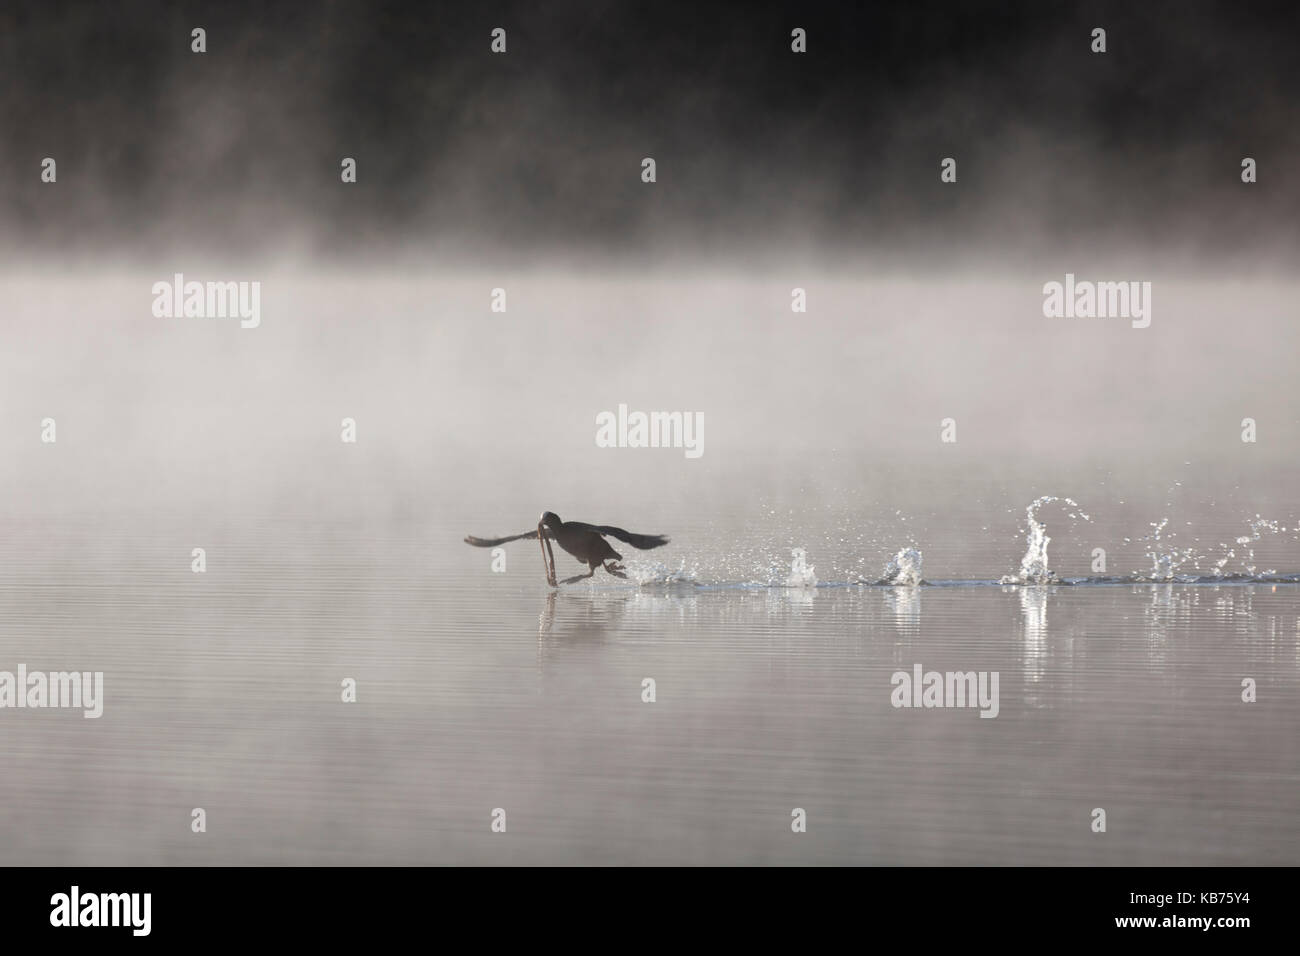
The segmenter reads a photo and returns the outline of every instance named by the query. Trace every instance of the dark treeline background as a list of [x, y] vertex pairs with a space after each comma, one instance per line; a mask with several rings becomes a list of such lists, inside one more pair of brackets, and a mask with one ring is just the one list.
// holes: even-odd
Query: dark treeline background
[[[1300, 194], [1294, 183], [1300, 67], [1293, 4], [1285, 2], [939, 3], [374, 3], [86, 2], [5, 4], [0, 15], [0, 239], [10, 254], [156, 255], [177, 248], [233, 256], [391, 255], [414, 248], [470, 257], [487, 249], [530, 255], [690, 251], [726, 257], [766, 249], [1034, 256], [1046, 250], [1156, 248], [1180, 261], [1286, 262], [1293, 258]], [[358, 160], [358, 183], [344, 187], [338, 179], [344, 156]], [[40, 183], [40, 161], [48, 155], [59, 163], [56, 186]], [[958, 159], [958, 184], [940, 183], [940, 159]], [[1243, 156], [1259, 162], [1259, 183], [1240, 183]], [[507, 29], [508, 53], [490, 53], [490, 30]], [[640, 161], [656, 158], [658, 183], [641, 184]], [[790, 31], [805, 28], [809, 52], [792, 54]], [[1106, 28], [1108, 52], [1092, 54], [1090, 32]], [[206, 29], [207, 53], [190, 52], [193, 27]]]

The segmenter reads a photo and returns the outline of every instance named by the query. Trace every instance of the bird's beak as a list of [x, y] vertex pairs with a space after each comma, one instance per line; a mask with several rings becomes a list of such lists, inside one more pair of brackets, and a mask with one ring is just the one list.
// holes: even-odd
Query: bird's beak
[[537, 528], [539, 543], [541, 550], [548, 583], [551, 587], [557, 587], [553, 552], [543, 524], [540, 520]]

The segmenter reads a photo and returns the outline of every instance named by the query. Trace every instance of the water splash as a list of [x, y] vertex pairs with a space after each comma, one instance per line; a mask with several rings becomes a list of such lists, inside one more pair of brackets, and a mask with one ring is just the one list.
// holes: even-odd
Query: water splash
[[877, 583], [882, 584], [905, 586], [917, 586], [923, 584], [922, 571], [923, 553], [917, 548], [905, 548], [898, 551], [894, 557], [886, 564]]
[[626, 567], [629, 578], [638, 586], [699, 586], [698, 568], [694, 566], [687, 570], [685, 558], [675, 570], [661, 563], [633, 564]]
[[817, 582], [815, 574], [815, 568], [807, 564], [807, 552], [801, 548], [794, 548], [792, 552], [792, 561], [789, 573], [785, 583], [786, 587], [803, 588], [811, 588], [816, 586]]
[[[1277, 521], [1263, 518], [1257, 513], [1249, 525], [1252, 533], [1236, 538], [1236, 545], [1246, 547], [1246, 556], [1241, 560], [1246, 574], [1253, 577], [1258, 573], [1255, 563], [1255, 543], [1259, 542], [1265, 532], [1272, 534], [1285, 533], [1288, 529]], [[1216, 564], [1215, 570], [1217, 574], [1223, 574], [1225, 566], [1231, 558], [1236, 557], [1235, 550], [1222, 545], [1229, 550]], [[1276, 574], [1274, 569], [1262, 572], [1266, 575]]]
[[1082, 511], [1078, 503], [1067, 497], [1043, 496], [1034, 501], [1026, 508], [1027, 534], [1027, 548], [1018, 574], [1004, 575], [999, 582], [1006, 585], [1027, 584], [1046, 584], [1059, 583], [1059, 577], [1049, 568], [1047, 550], [1051, 540], [1046, 534], [1046, 526], [1038, 520], [1038, 510], [1046, 504], [1058, 502], [1070, 509], [1066, 512], [1070, 519], [1091, 521], [1090, 517]]
[[1169, 521], [1167, 517], [1157, 522], [1150, 522], [1151, 533], [1137, 540], [1150, 543], [1151, 547], [1146, 553], [1152, 562], [1152, 566], [1145, 574], [1137, 573], [1134, 578], [1141, 581], [1165, 582], [1174, 580], [1183, 566], [1190, 562], [1194, 567], [1200, 558], [1193, 548], [1173, 548], [1169, 542], [1177, 533], [1164, 534]]
[[[1193, 537], [1194, 548], [1175, 547], [1176, 534], [1170, 517], [1149, 523], [1146, 535], [1122, 540], [1145, 556], [1144, 569], [1108, 575], [1063, 578], [1049, 566], [1049, 548], [1053, 539], [1048, 535], [1043, 509], [1052, 504], [1073, 521], [1094, 521], [1073, 499], [1048, 495], [1036, 499], [1025, 509], [1025, 550], [1017, 571], [995, 579], [925, 579], [922, 574], [923, 552], [910, 534], [878, 573], [865, 567], [868, 559], [859, 558], [854, 567], [840, 571], [832, 552], [830, 580], [819, 580], [804, 548], [792, 548], [790, 560], [761, 544], [733, 549], [701, 560], [683, 560], [675, 567], [654, 561], [628, 562], [628, 574], [632, 584], [654, 590], [739, 588], [783, 590], [792, 600], [797, 592], [840, 587], [904, 588], [974, 586], [1174, 584], [1205, 585], [1249, 583], [1300, 584], [1300, 573], [1274, 571], [1255, 556], [1268, 554], [1259, 541], [1285, 533], [1300, 538], [1300, 524], [1288, 518], [1286, 524], [1256, 515], [1248, 524], [1249, 532], [1212, 548]], [[874, 552], [885, 540], [864, 541], [861, 532], [851, 541], [828, 542], [833, 545]]]

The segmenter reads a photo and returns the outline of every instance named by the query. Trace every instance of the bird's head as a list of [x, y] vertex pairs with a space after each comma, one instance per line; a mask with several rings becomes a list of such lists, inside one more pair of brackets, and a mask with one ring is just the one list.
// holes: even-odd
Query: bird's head
[[550, 511], [546, 511], [540, 517], [539, 524], [555, 532], [561, 526], [562, 522], [558, 515]]

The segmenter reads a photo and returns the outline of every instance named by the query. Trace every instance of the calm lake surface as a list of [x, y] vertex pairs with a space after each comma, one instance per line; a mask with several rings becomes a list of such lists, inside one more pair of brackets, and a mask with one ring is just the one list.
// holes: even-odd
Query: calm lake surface
[[[207, 574], [164, 568], [167, 542], [185, 534], [161, 527], [149, 546], [101, 532], [118, 571], [86, 570], [84, 542], [55, 542], [82, 570], [52, 565], [12, 569], [23, 535], [8, 541], [9, 582], [0, 592], [0, 654], [31, 669], [78, 667], [105, 671], [105, 716], [90, 721], [74, 711], [7, 711], [0, 785], [6, 863], [253, 863], [1296, 863], [1300, 848], [1296, 803], [1300, 672], [1296, 584], [873, 587], [775, 587], [611, 582], [549, 591], [530, 541], [517, 544], [504, 574], [489, 571], [489, 555], [456, 542], [457, 525], [430, 537], [342, 525], [306, 527], [270, 519], [254, 537], [213, 541]], [[992, 720], [971, 709], [895, 709], [890, 703], [892, 672], [925, 669], [1000, 672], [1000, 713]], [[1259, 703], [1241, 703], [1241, 678], [1258, 680]], [[189, 832], [191, 808], [207, 810], [208, 833]], [[808, 812], [807, 834], [790, 833], [792, 809]], [[1106, 808], [1107, 833], [1090, 832], [1092, 808]], [[341, 703], [340, 680], [357, 680], [357, 703]], [[489, 832], [493, 809], [507, 811], [507, 833]], [[640, 700], [645, 677], [656, 680], [655, 703]]]
[[[6, 426], [0, 438], [0, 670], [103, 671], [104, 714], [95, 720], [68, 709], [0, 709], [0, 862], [11, 864], [1300, 864], [1300, 611], [1294, 350], [1266, 350], [1243, 373], [1232, 346], [1211, 341], [1224, 307], [1190, 285], [1166, 290], [1150, 330], [1058, 328], [1069, 341], [1045, 341], [1036, 286], [1013, 280], [920, 294], [912, 283], [828, 286], [803, 329], [784, 328], [789, 288], [758, 309], [752, 282], [691, 284], [711, 325], [668, 292], [623, 296], [614, 280], [574, 284], [562, 318], [552, 287], [513, 283], [509, 329], [486, 314], [486, 282], [363, 285], [268, 281], [259, 330], [150, 318], [149, 275], [51, 291], [26, 278], [4, 282], [13, 310], [0, 360]], [[632, 577], [547, 588], [536, 541], [505, 545], [503, 570], [460, 538], [527, 532], [541, 511], [673, 538], [661, 551], [623, 550]], [[596, 449], [593, 417], [620, 404], [704, 412], [705, 455], [688, 461], [678, 449]], [[999, 712], [892, 707], [892, 674], [923, 670], [998, 672]], [[1252, 292], [1261, 337], [1296, 327], [1295, 296]], [[932, 325], [979, 294], [983, 334], [936, 338]], [[1020, 574], [1041, 527], [1050, 583], [998, 584]], [[879, 586], [891, 557], [911, 550], [924, 585]], [[576, 350], [592, 370], [585, 385], [556, 374]], [[596, 317], [617, 299], [628, 313], [612, 328]], [[1239, 421], [1258, 418], [1261, 441], [1244, 446]], [[940, 420], [957, 418], [959, 442], [940, 445]], [[339, 442], [342, 417], [357, 419], [357, 444]], [[57, 419], [57, 443], [40, 442], [42, 418]], [[806, 811], [807, 833], [791, 832], [793, 809]], [[206, 811], [206, 833], [191, 832], [193, 808]], [[1038, 358], [1026, 374], [1023, 325]], [[1106, 833], [1092, 832], [1094, 807], [1106, 810]], [[561, 577], [580, 570], [559, 554]]]

